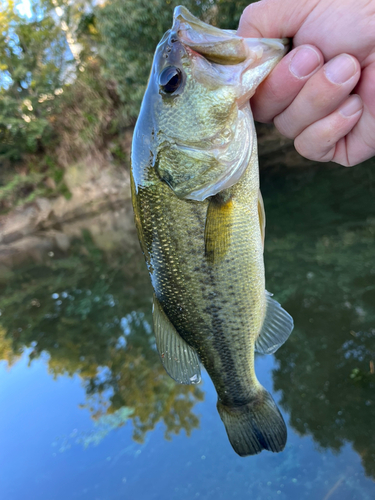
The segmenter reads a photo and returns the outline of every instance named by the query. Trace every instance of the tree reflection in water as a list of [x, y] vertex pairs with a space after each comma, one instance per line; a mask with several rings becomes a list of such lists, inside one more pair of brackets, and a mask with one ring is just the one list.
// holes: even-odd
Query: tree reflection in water
[[115, 413], [123, 407], [130, 408], [134, 439], [142, 443], [147, 431], [152, 430], [158, 421], [163, 421], [166, 427], [165, 436], [169, 438], [184, 429], [188, 435], [199, 426], [199, 419], [193, 412], [193, 406], [204, 398], [203, 393], [198, 387], [178, 385], [169, 378], [161, 364], [156, 349], [152, 330], [151, 303], [152, 293], [146, 268], [139, 250], [127, 252], [123, 250], [106, 254], [98, 249], [86, 232], [82, 241], [74, 241], [68, 255], [55, 255], [38, 264], [33, 263], [13, 271], [12, 277], [2, 288], [0, 295], [0, 356], [12, 365], [24, 348], [31, 348], [30, 361], [44, 353], [48, 354], [48, 368], [53, 377], [78, 374], [83, 380], [87, 396], [86, 405], [95, 419]]
[[288, 341], [275, 355], [279, 366], [273, 371], [274, 389], [282, 391], [282, 406], [290, 415], [290, 424], [302, 435], [312, 435], [319, 446], [337, 451], [348, 441], [361, 457], [366, 473], [375, 477], [375, 435], [373, 431], [375, 419], [375, 216], [373, 165], [364, 165], [352, 170], [335, 169], [331, 171], [318, 170], [308, 181], [302, 176], [291, 184], [280, 177], [267, 184], [265, 200], [268, 217], [268, 238], [266, 242], [266, 255], [267, 285], [294, 318], [295, 329]]

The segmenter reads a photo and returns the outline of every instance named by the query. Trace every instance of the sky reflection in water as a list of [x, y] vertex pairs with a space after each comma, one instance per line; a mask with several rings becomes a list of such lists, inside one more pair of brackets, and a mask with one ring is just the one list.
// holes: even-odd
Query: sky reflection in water
[[361, 166], [351, 170], [335, 169], [267, 177], [262, 183], [267, 215], [267, 236], [266, 251], [267, 287], [294, 317], [296, 328], [286, 345], [273, 356], [258, 357], [256, 371], [261, 382], [275, 395], [287, 420], [289, 436], [285, 452], [278, 454], [264, 453], [243, 460], [232, 451], [216, 409], [216, 391], [205, 373], [203, 385], [196, 387], [177, 386], [164, 372], [156, 353], [151, 324], [151, 289], [134, 232], [124, 234], [124, 242], [104, 251], [88, 232], [72, 243], [70, 250], [8, 272], [0, 291], [0, 402], [0, 487], [5, 499], [37, 498], [41, 500], [84, 498], [110, 500], [119, 498], [162, 499], [258, 498], [263, 499], [369, 499], [375, 497], [375, 438], [372, 430], [375, 419], [374, 375], [375, 347], [375, 215], [373, 166]]

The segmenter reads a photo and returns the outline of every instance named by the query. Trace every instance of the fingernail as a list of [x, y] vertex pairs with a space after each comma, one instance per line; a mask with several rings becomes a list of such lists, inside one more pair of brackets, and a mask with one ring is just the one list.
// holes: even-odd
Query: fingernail
[[352, 77], [356, 73], [357, 69], [354, 59], [350, 55], [343, 54], [336, 57], [327, 63], [324, 69], [326, 76], [328, 80], [335, 84], [343, 84]]
[[339, 111], [342, 116], [347, 117], [353, 116], [355, 114], [362, 109], [363, 103], [362, 105], [362, 100], [358, 95], [354, 95], [350, 97], [340, 109]]
[[320, 64], [320, 58], [318, 53], [313, 49], [309, 47], [304, 47], [297, 50], [290, 63], [289, 68], [292, 73], [298, 78], [302, 78], [307, 76], [311, 74]]

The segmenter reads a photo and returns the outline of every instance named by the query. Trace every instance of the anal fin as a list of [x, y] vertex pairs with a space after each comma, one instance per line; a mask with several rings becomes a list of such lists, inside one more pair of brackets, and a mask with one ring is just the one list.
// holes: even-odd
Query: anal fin
[[258, 337], [255, 342], [255, 350], [260, 353], [267, 354], [272, 354], [288, 339], [293, 329], [294, 324], [292, 318], [281, 306], [278, 302], [271, 298], [271, 294], [266, 291], [266, 312], [264, 321]]
[[185, 342], [180, 336], [166, 315], [156, 297], [154, 295], [153, 312], [153, 317], [154, 329], [158, 351], [165, 369], [172, 378], [179, 383], [184, 384], [196, 384], [200, 383], [201, 379], [200, 365], [198, 356], [194, 349]]

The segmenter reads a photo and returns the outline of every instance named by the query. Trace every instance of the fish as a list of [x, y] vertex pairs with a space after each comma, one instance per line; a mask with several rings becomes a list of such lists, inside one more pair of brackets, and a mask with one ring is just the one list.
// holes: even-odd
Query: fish
[[201, 380], [201, 364], [205, 368], [214, 384], [218, 397], [217, 408], [233, 449], [240, 456], [254, 455], [265, 449], [274, 452], [282, 451], [287, 441], [287, 429], [282, 416], [270, 393], [259, 383], [254, 370], [254, 352], [273, 354], [287, 339], [293, 328], [293, 319], [266, 290], [263, 254], [265, 230], [265, 213], [259, 186], [259, 173], [256, 134], [249, 101], [258, 86], [288, 50], [288, 40], [244, 38], [229, 30], [223, 30], [205, 23], [192, 15], [184, 6], [175, 7], [172, 28], [164, 34], [156, 49], [150, 75], [133, 136], [131, 163], [131, 186], [135, 223], [153, 288], [153, 320], [156, 345], [166, 372], [180, 384], [198, 384]]

